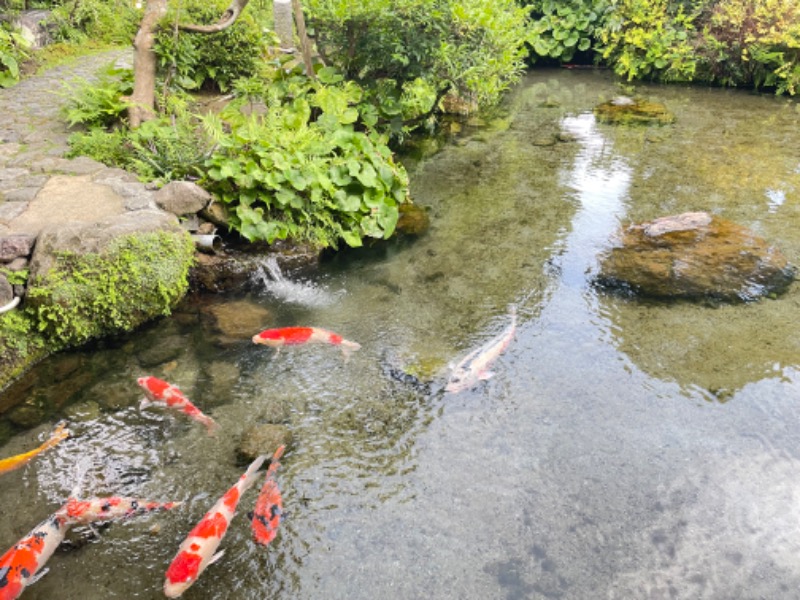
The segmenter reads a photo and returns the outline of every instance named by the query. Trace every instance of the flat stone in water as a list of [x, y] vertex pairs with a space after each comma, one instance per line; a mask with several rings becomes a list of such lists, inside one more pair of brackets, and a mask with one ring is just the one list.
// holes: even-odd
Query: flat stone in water
[[630, 125], [663, 125], [673, 123], [675, 119], [674, 115], [668, 111], [663, 104], [642, 99], [634, 99], [626, 97], [618, 97], [609, 101], [596, 106], [593, 111], [597, 120], [604, 123]]

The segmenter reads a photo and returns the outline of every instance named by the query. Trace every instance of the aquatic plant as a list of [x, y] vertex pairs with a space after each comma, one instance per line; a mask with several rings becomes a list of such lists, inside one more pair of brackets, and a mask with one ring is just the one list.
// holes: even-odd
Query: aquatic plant
[[600, 122], [615, 124], [638, 125], [665, 125], [675, 122], [675, 116], [669, 112], [663, 104], [641, 99], [622, 101], [618, 99], [602, 103], [594, 108], [594, 114]]

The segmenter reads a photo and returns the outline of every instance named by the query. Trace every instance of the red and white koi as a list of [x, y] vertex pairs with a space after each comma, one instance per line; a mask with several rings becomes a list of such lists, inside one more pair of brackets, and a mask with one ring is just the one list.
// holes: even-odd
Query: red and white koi
[[445, 387], [445, 392], [456, 393], [471, 388], [480, 381], [490, 379], [494, 374], [489, 368], [505, 350], [513, 339], [516, 331], [516, 309], [512, 305], [511, 312], [511, 323], [505, 331], [469, 354], [459, 362], [453, 370]]
[[66, 439], [71, 434], [62, 422], [55, 429], [48, 440], [35, 449], [28, 452], [4, 459], [0, 460], [0, 474], [12, 471], [26, 464], [36, 456]]
[[233, 486], [219, 499], [190, 532], [180, 547], [166, 573], [164, 592], [167, 597], [176, 598], [182, 595], [199, 577], [206, 568], [221, 558], [225, 551], [215, 552], [225, 535], [242, 496], [258, 479], [258, 471], [266, 460], [267, 456], [259, 456]]
[[274, 478], [277, 469], [280, 465], [279, 461], [286, 447], [282, 444], [274, 454], [266, 473], [265, 481], [260, 491], [252, 517], [251, 524], [256, 543], [268, 545], [275, 537], [280, 523], [282, 512], [282, 498], [280, 490]]
[[260, 344], [279, 349], [284, 346], [297, 345], [309, 343], [325, 343], [338, 346], [342, 349], [344, 355], [347, 359], [351, 352], [361, 349], [360, 344], [346, 339], [336, 333], [320, 328], [295, 326], [263, 330], [252, 338], [253, 343]]
[[129, 497], [113, 496], [111, 497], [98, 497], [85, 500], [80, 500], [76, 498], [69, 498], [61, 510], [72, 523], [87, 525], [99, 521], [107, 521], [124, 518], [157, 510], [169, 510], [178, 506], [182, 502], [169, 502], [163, 503]]
[[33, 583], [46, 573], [44, 566], [63, 540], [72, 523], [64, 511], [60, 510], [41, 523], [28, 534], [21, 539], [0, 558], [0, 600], [12, 600], [19, 597], [27, 586]]
[[24, 591], [25, 587], [33, 583], [47, 572], [43, 567], [64, 539], [69, 528], [76, 524], [90, 525], [95, 522], [127, 517], [154, 510], [170, 509], [181, 504], [177, 502], [160, 503], [124, 497], [109, 497], [84, 500], [71, 498], [51, 516], [36, 527], [26, 536], [19, 541], [0, 558], [0, 600], [11, 600], [16, 598]]
[[144, 409], [151, 405], [160, 405], [176, 409], [206, 426], [208, 433], [212, 434], [218, 427], [217, 423], [210, 417], [206, 415], [189, 400], [178, 387], [167, 382], [152, 376], [145, 376], [137, 379], [138, 385], [144, 390], [146, 397], [140, 404], [140, 408]]

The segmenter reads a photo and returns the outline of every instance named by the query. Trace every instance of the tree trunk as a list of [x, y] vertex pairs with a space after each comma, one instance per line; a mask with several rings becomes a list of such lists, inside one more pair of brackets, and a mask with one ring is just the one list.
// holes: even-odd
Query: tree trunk
[[294, 10], [295, 20], [299, 36], [302, 54], [305, 66], [306, 74], [312, 79], [316, 79], [316, 74], [313, 68], [313, 64], [311, 54], [311, 46], [309, 38], [306, 31], [303, 11], [300, 0], [292, 0], [292, 5]]
[[130, 98], [131, 105], [128, 111], [130, 128], [135, 128], [145, 121], [155, 117], [155, 91], [157, 58], [153, 50], [158, 23], [167, 12], [167, 0], [147, 0], [145, 11], [138, 31], [134, 41], [134, 91]]
[[[167, 13], [167, 0], [147, 0], [144, 14], [134, 41], [134, 90], [129, 100], [131, 105], [128, 111], [130, 128], [136, 128], [143, 122], [155, 118], [155, 94], [157, 58], [154, 52], [155, 35], [158, 29], [159, 22]], [[192, 32], [208, 34], [221, 31], [233, 25], [250, 0], [232, 0], [231, 4], [223, 13], [217, 23], [210, 25], [177, 25], [180, 29]]]
[[231, 4], [223, 13], [217, 22], [212, 25], [200, 25], [180, 24], [179, 28], [187, 31], [206, 34], [219, 32], [231, 26], [237, 19], [249, 2], [249, 0], [232, 0]]

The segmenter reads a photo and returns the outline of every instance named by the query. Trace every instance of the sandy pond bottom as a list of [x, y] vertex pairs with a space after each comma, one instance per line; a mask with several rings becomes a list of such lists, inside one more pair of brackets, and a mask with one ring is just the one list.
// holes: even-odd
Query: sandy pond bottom
[[[204, 307], [189, 303], [174, 318], [150, 326], [115, 348], [81, 357], [85, 386], [49, 422], [13, 437], [1, 448], [3, 457], [31, 448], [65, 413], [76, 436], [21, 470], [3, 477], [0, 489], [0, 540], [9, 546], [57, 507], [78, 483], [84, 494], [125, 494], [186, 503], [171, 513], [152, 514], [102, 529], [98, 539], [52, 557], [50, 573], [26, 592], [24, 598], [160, 598], [165, 569], [189, 529], [244, 469], [234, 455], [241, 432], [252, 423], [277, 420], [291, 428], [295, 440], [278, 473], [287, 515], [277, 539], [265, 550], [251, 543], [246, 515], [256, 498], [249, 492], [223, 546], [227, 553], [183, 596], [189, 599], [344, 598], [424, 598], [703, 599], [800, 598], [800, 378], [800, 285], [777, 299], [733, 307], [643, 302], [600, 295], [589, 285], [600, 253], [620, 225], [690, 210], [709, 210], [753, 229], [800, 265], [800, 114], [794, 101], [740, 92], [643, 85], [622, 90], [605, 73], [542, 71], [528, 77], [509, 99], [507, 115], [488, 128], [469, 129], [433, 157], [409, 163], [415, 201], [429, 209], [433, 228], [421, 239], [336, 257], [309, 281], [240, 298], [204, 299], [202, 304], [240, 303], [241, 335], [222, 338]], [[515, 341], [496, 364], [496, 377], [466, 393], [442, 393], [448, 365], [507, 327], [510, 304], [518, 304], [519, 326]], [[190, 422], [156, 411], [139, 412], [135, 378], [147, 373], [171, 380], [219, 421], [222, 432], [212, 439]], [[260, 327], [308, 323], [334, 330], [364, 346], [346, 364], [337, 349], [320, 346], [274, 352], [249, 343], [254, 313]], [[595, 123], [591, 107], [625, 91], [665, 103], [678, 120], [664, 128], [616, 128]], [[414, 386], [391, 378], [395, 366], [430, 375], [430, 386]], [[153, 352], [164, 348], [165, 360], [152, 362]]]

